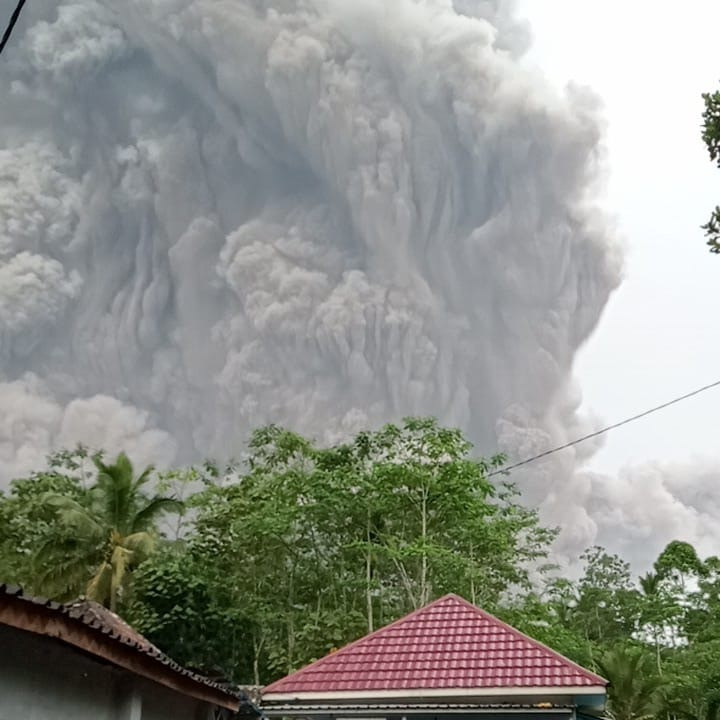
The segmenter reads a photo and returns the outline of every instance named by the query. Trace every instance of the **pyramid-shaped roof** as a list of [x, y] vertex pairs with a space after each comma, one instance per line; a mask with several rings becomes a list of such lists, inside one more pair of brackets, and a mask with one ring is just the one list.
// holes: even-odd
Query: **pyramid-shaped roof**
[[266, 701], [294, 698], [326, 697], [349, 698], [355, 696], [396, 697], [403, 692], [414, 695], [452, 694], [456, 689], [459, 694], [496, 695], [505, 690], [510, 694], [573, 693], [604, 692], [606, 681], [457, 596], [448, 595], [270, 685], [262, 693]]

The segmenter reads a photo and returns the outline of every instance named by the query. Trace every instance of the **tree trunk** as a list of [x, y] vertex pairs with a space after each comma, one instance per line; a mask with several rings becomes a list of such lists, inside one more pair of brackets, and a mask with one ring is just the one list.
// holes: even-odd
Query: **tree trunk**
[[366, 550], [366, 600], [367, 616], [368, 632], [372, 632], [374, 628], [373, 610], [371, 589], [372, 573], [371, 529], [370, 511], [368, 507], [367, 517], [366, 536], [367, 545]]
[[422, 507], [421, 511], [422, 515], [421, 519], [422, 525], [422, 544], [421, 569], [420, 592], [420, 607], [426, 605], [429, 599], [429, 594], [427, 584], [427, 552], [426, 548], [427, 534], [427, 489], [423, 486], [422, 495]]
[[476, 594], [474, 572], [475, 568], [474, 553], [474, 546], [471, 545], [470, 552], [470, 562], [471, 560], [470, 569], [471, 573], [470, 582], [470, 587], [471, 601], [473, 605], [477, 605], [477, 601]]

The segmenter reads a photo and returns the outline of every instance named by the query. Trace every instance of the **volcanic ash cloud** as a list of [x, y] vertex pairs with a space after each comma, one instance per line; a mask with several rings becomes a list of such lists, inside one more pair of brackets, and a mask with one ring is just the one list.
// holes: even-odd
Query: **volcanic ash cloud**
[[[411, 414], [431, 414], [464, 428], [483, 452], [503, 449], [517, 456], [565, 440], [581, 426], [570, 372], [575, 352], [594, 327], [621, 270], [611, 226], [594, 205], [600, 133], [596, 101], [577, 88], [558, 95], [522, 61], [529, 35], [506, 2], [419, 0], [129, 0], [114, 2], [37, 0], [29, 5], [0, 69], [0, 408], [0, 450], [3, 479], [33, 466], [51, 446], [81, 440], [122, 445], [140, 455], [182, 461], [237, 452], [248, 429], [272, 420], [331, 441], [362, 427]], [[595, 521], [582, 509], [589, 491], [573, 480], [576, 457], [566, 453], [526, 482], [529, 500], [542, 504], [549, 519], [564, 521], [572, 543], [592, 540]]]

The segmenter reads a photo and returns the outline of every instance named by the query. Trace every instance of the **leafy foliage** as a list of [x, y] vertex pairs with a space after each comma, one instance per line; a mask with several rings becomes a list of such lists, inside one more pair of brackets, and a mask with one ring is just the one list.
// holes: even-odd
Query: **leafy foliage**
[[[706, 93], [702, 95], [705, 107], [703, 114], [702, 138], [707, 147], [711, 159], [720, 167], [720, 90], [712, 93]], [[716, 206], [709, 220], [703, 227], [705, 231], [708, 245], [713, 253], [720, 253], [720, 206]]]
[[[433, 420], [409, 419], [402, 426], [389, 425], [374, 433], [361, 433], [350, 443], [322, 449], [301, 436], [273, 426], [258, 430], [251, 439], [245, 473], [234, 467], [216, 473], [205, 491], [194, 497], [195, 528], [186, 546], [187, 565], [199, 571], [218, 612], [232, 612], [235, 626], [247, 628], [246, 643], [252, 650], [251, 667], [227, 664], [228, 673], [254, 680], [283, 674], [449, 591], [459, 592], [491, 608], [511, 588], [529, 587], [528, 564], [544, 557], [553, 533], [540, 527], [536, 514], [518, 505], [511, 485], [489, 483], [485, 473], [500, 462], [470, 459], [470, 446], [458, 431], [441, 428]], [[242, 657], [229, 662], [246, 662]]]
[[156, 543], [155, 522], [166, 512], [179, 510], [179, 503], [171, 498], [144, 495], [143, 488], [150, 480], [152, 469], [148, 468], [136, 479], [129, 459], [122, 452], [113, 464], [105, 464], [99, 454], [89, 458], [96, 471], [92, 480], [87, 468], [88, 453], [82, 447], [73, 453], [61, 453], [50, 458], [50, 471], [13, 482], [10, 495], [0, 506], [0, 513], [7, 518], [0, 535], [0, 567], [7, 578], [19, 581], [34, 591], [58, 599], [71, 599], [83, 592], [90, 598], [116, 609], [119, 597], [128, 589], [132, 569], [151, 555]]
[[51, 470], [13, 481], [8, 494], [0, 496], [0, 575], [5, 581], [24, 585], [33, 592], [39, 592], [41, 588], [34, 573], [31, 569], [32, 559], [38, 548], [51, 538], [62, 544], [69, 539], [62, 536], [55, 524], [55, 512], [44, 500], [50, 494], [61, 495], [75, 501], [84, 493], [79, 479]]
[[597, 661], [598, 670], [610, 682], [609, 693], [609, 713], [613, 720], [648, 720], [654, 717], [658, 708], [661, 679], [653, 666], [653, 659], [645, 648], [626, 644], [617, 646], [605, 652]]
[[562, 579], [546, 559], [555, 532], [541, 526], [536, 513], [522, 506], [511, 483], [488, 481], [488, 471], [501, 465], [502, 458], [478, 459], [461, 433], [426, 419], [409, 419], [328, 448], [279, 427], [262, 427], [253, 436], [244, 462], [175, 469], [161, 474], [148, 470], [136, 477], [128, 459], [122, 453], [112, 464], [82, 448], [53, 455], [46, 470], [15, 481], [0, 499], [0, 577], [36, 592], [66, 598], [85, 592], [111, 605], [175, 659], [214, 677], [264, 684], [449, 591], [461, 594], [541, 641], [612, 680], [608, 712], [616, 720], [718, 720], [720, 676], [720, 559], [700, 557], [688, 542], [672, 541], [659, 555], [651, 571], [634, 578], [626, 561], [595, 546], [580, 556], [585, 567], [577, 580]]

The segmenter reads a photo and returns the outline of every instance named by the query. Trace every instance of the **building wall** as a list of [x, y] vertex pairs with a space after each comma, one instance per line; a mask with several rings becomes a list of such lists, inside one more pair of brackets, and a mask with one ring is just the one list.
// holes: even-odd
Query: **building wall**
[[59, 641], [0, 625], [0, 720], [205, 720], [212, 717], [209, 706], [144, 679], [135, 677], [124, 671], [102, 663]]

